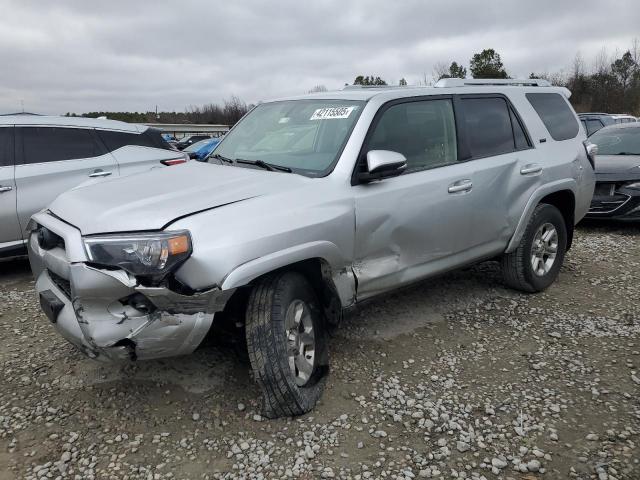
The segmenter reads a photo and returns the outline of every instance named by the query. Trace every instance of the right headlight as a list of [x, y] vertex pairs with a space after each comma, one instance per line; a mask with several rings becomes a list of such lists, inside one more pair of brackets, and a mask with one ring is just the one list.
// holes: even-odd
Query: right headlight
[[136, 276], [145, 276], [157, 280], [161, 279], [187, 259], [192, 253], [191, 237], [187, 230], [151, 233], [102, 235], [84, 237], [85, 246], [90, 262], [103, 266], [120, 268]]

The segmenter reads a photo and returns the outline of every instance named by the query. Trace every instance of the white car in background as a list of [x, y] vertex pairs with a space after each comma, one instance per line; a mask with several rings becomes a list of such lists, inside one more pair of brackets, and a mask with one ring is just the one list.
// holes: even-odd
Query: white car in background
[[637, 118], [631, 115], [623, 114], [614, 114], [611, 116], [615, 119], [615, 123], [635, 123], [639, 120]]
[[134, 125], [118, 121], [88, 118], [27, 115], [0, 116], [0, 258], [25, 253], [26, 227], [31, 216], [48, 205], [60, 194], [88, 181], [97, 182], [159, 167], [169, 166], [189, 160], [188, 156], [175, 150], [162, 138], [160, 130], [141, 125]]

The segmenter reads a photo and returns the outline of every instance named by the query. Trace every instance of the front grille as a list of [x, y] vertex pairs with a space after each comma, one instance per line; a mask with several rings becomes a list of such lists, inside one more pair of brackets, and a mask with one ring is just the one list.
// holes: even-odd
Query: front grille
[[47, 272], [52, 281], [65, 295], [69, 299], [71, 299], [71, 285], [69, 281], [65, 279], [48, 269]]
[[614, 195], [606, 196], [600, 196], [598, 197], [594, 196], [589, 209], [589, 213], [612, 213], [623, 205], [629, 200], [630, 196], [624, 194], [616, 193], [612, 194]]

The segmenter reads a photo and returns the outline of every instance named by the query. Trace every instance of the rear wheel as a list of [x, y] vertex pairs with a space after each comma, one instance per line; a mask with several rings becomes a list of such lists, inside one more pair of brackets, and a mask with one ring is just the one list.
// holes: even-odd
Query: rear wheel
[[284, 272], [267, 276], [254, 287], [248, 301], [246, 317], [246, 335], [249, 357], [255, 378], [263, 393], [263, 414], [270, 418], [299, 415], [310, 411], [321, 396], [328, 371], [328, 359], [323, 316], [315, 292], [304, 276], [296, 272]]
[[556, 278], [562, 265], [566, 251], [567, 237], [567, 229], [564, 218], [561, 213], [555, 206], [547, 204], [539, 204], [533, 212], [519, 245], [516, 250], [502, 256], [502, 267], [505, 284], [512, 288], [527, 292], [538, 292], [547, 288]]

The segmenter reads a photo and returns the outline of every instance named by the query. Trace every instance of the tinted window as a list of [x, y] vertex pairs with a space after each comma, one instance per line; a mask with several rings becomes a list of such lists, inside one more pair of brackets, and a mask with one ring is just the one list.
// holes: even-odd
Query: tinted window
[[559, 141], [575, 138], [579, 131], [579, 126], [571, 109], [562, 95], [555, 93], [527, 93], [526, 97], [536, 111], [554, 140]]
[[451, 99], [403, 103], [392, 106], [383, 113], [375, 127], [368, 144], [368, 150], [388, 150], [402, 153], [407, 159], [407, 170], [415, 170], [436, 167], [453, 163], [457, 161], [457, 145], [455, 123]]
[[519, 150], [528, 148], [531, 146], [527, 136], [522, 125], [517, 117], [514, 112], [510, 110], [511, 119], [513, 131], [515, 146], [516, 150]]
[[469, 146], [473, 157], [481, 157], [501, 154], [510, 152], [515, 149], [515, 144], [511, 120], [511, 114], [504, 98], [467, 98], [462, 100]]
[[96, 157], [103, 153], [95, 140], [94, 133], [91, 129], [85, 129], [54, 127], [19, 127], [22, 133], [24, 157], [23, 161], [28, 164]]
[[13, 127], [0, 127], [0, 167], [4, 166], [13, 165], [13, 134], [14, 130]]
[[594, 119], [587, 119], [586, 122], [587, 135], [590, 135], [599, 130], [604, 126], [602, 122], [600, 120]]
[[[143, 134], [126, 132], [102, 130], [97, 130], [98, 134], [105, 144], [109, 151], [113, 151], [128, 145], [149, 147], [154, 148], [169, 148], [161, 137], [160, 132], [156, 130], [151, 131], [147, 130]], [[156, 131], [157, 135], [152, 134]]]
[[157, 148], [172, 150], [173, 149], [167, 142], [164, 138], [161, 131], [157, 129], [153, 128], [149, 128], [141, 135], [147, 138], [151, 145]]

